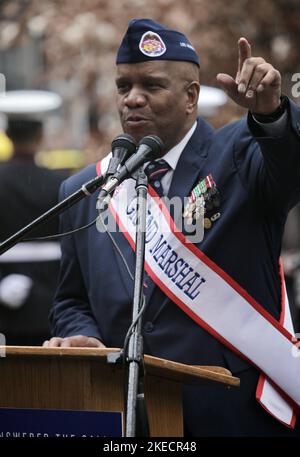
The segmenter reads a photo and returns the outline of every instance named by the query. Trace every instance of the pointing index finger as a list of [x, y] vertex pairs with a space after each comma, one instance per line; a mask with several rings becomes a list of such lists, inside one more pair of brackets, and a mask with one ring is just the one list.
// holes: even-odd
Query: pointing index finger
[[239, 53], [238, 60], [238, 68], [237, 79], [238, 79], [242, 69], [244, 63], [246, 59], [251, 57], [251, 46], [247, 40], [247, 39], [243, 37], [239, 39], [238, 44], [238, 55]]

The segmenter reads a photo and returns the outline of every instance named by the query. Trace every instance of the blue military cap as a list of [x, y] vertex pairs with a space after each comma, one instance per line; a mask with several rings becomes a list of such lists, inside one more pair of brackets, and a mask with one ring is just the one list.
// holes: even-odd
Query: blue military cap
[[199, 58], [193, 46], [184, 34], [175, 30], [166, 27], [150, 19], [132, 19], [130, 23], [118, 51], [116, 62], [117, 64], [128, 63], [136, 63], [154, 60], [168, 60], [193, 62], [199, 66]]

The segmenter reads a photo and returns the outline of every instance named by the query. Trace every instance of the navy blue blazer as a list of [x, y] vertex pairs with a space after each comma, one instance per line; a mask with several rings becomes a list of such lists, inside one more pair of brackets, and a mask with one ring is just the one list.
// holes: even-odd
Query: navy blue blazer
[[[266, 137], [250, 116], [216, 131], [199, 117], [195, 132], [182, 153], [173, 177], [168, 196], [186, 197], [199, 180], [211, 173], [220, 192], [221, 202], [220, 210], [221, 216], [205, 234], [199, 248], [231, 276], [272, 315], [279, 319], [281, 288], [278, 265], [283, 229], [288, 211], [300, 198], [300, 109], [290, 101], [289, 110], [289, 123], [282, 137]], [[97, 231], [96, 226], [62, 239], [62, 257], [60, 278], [51, 315], [52, 335], [64, 337], [78, 334], [97, 337], [107, 346], [122, 347], [125, 335], [130, 324], [133, 284], [121, 259], [108, 235]], [[147, 305], [143, 320], [143, 334], [146, 353], [156, 356], [189, 364], [226, 366], [235, 374], [250, 367], [247, 363], [224, 346], [202, 329], [157, 288], [146, 274], [145, 292]], [[96, 217], [96, 193], [66, 211], [61, 218], [61, 231], [67, 231], [85, 225]], [[91, 165], [63, 183], [60, 197], [64, 198], [79, 188], [84, 183], [96, 175], [95, 165]], [[132, 272], [134, 271], [134, 253], [122, 233], [112, 233]], [[185, 409], [192, 418], [193, 400], [189, 400], [191, 405]], [[199, 434], [199, 423], [191, 433]]]

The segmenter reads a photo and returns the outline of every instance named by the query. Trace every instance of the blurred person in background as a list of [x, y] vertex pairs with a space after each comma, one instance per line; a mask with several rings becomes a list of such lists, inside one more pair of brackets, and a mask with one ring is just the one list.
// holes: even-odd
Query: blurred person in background
[[291, 307], [291, 311], [294, 325], [295, 332], [300, 336], [300, 205], [296, 205], [290, 212], [287, 219], [283, 240], [282, 253], [282, 257], [287, 286], [287, 290]]
[[[35, 162], [35, 157], [42, 145], [44, 118], [52, 111], [60, 106], [61, 100], [57, 94], [44, 91], [9, 91], [0, 100], [0, 111], [7, 116], [6, 134], [13, 144], [13, 156], [0, 164], [0, 212], [1, 216], [0, 239], [3, 241], [46, 211], [57, 203], [59, 186], [67, 174], [40, 167]], [[39, 345], [49, 333], [48, 316], [57, 277], [60, 254], [59, 242], [35, 241], [37, 242], [21, 242], [0, 256], [0, 332], [4, 334], [8, 345]], [[32, 233], [31, 237], [45, 236], [58, 233], [58, 220], [54, 218]]]

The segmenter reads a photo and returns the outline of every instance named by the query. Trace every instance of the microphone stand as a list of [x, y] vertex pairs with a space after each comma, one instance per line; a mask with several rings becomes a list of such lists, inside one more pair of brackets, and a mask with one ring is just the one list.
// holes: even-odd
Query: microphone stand
[[[124, 355], [125, 360], [128, 364], [128, 391], [126, 407], [126, 437], [132, 437], [136, 436], [137, 420], [137, 415], [139, 419], [138, 425], [143, 424], [141, 433], [145, 436], [149, 436], [149, 430], [143, 391], [142, 387], [141, 376], [143, 373], [143, 346], [141, 330], [142, 320], [139, 315], [143, 302], [143, 282], [145, 247], [147, 197], [148, 179], [141, 167], [137, 173], [136, 183], [137, 197], [137, 220], [138, 222], [136, 230], [136, 259], [133, 302], [132, 322], [136, 322], [129, 340], [128, 349], [128, 353]], [[0, 245], [0, 255], [21, 241], [34, 230], [52, 218], [66, 210], [85, 197], [89, 196], [102, 186], [107, 177], [101, 175], [96, 177], [84, 184], [81, 188], [34, 220], [4, 241]], [[107, 194], [112, 192], [119, 183], [117, 180], [113, 180]]]
[[[141, 167], [137, 173], [136, 181], [137, 201], [136, 249], [136, 255], [133, 302], [132, 317], [132, 323], [135, 323], [134, 327], [129, 340], [128, 348], [128, 352], [124, 354], [125, 361], [128, 365], [128, 382], [126, 412], [126, 430], [125, 428], [126, 437], [145, 436], [149, 436], [149, 429], [145, 403], [144, 396], [142, 379], [143, 375], [143, 342], [141, 330], [142, 324], [142, 315], [138, 315], [143, 305], [143, 288], [145, 245], [147, 202], [148, 179]], [[136, 435], [137, 426], [140, 426], [139, 435]]]
[[2, 254], [22, 240], [35, 229], [49, 220], [55, 216], [61, 213], [72, 206], [79, 201], [85, 197], [89, 196], [102, 186], [106, 178], [107, 177], [102, 175], [96, 177], [84, 184], [81, 188], [59, 203], [47, 211], [4, 241], [0, 245], [0, 255]]

